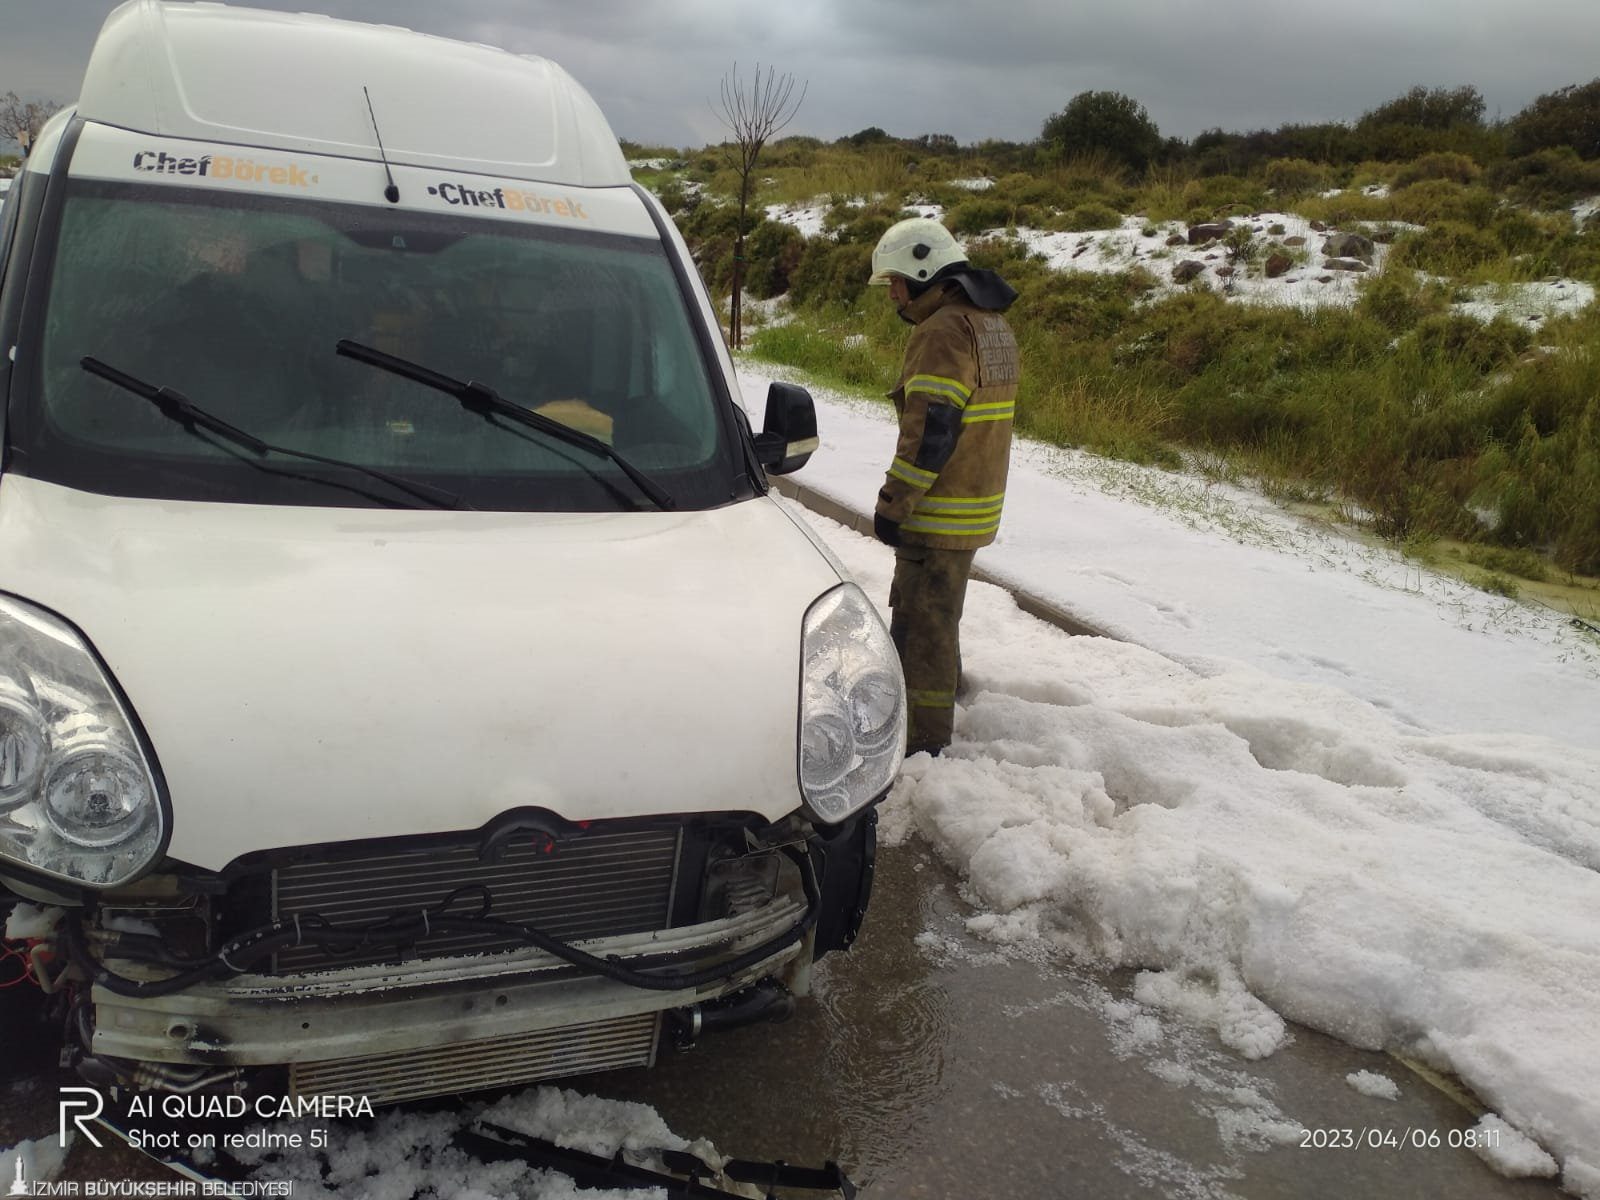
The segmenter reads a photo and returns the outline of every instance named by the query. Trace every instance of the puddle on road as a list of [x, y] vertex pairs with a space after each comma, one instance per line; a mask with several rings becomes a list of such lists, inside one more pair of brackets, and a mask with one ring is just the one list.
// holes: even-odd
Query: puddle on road
[[[1347, 1197], [1353, 1194], [1544, 1198], [1559, 1194], [1550, 1182], [1504, 1180], [1466, 1150], [1396, 1148], [1335, 1150], [1301, 1149], [1301, 1128], [1418, 1129], [1440, 1133], [1469, 1128], [1475, 1117], [1383, 1055], [1363, 1052], [1301, 1028], [1275, 1056], [1252, 1064], [1222, 1048], [1214, 1034], [1132, 1000], [1133, 972], [1103, 970], [1050, 957], [1003, 953], [967, 934], [954, 875], [916, 839], [880, 852], [877, 886], [862, 937], [850, 952], [823, 961], [813, 997], [788, 1024], [733, 1030], [681, 1055], [666, 1049], [656, 1069], [594, 1077], [593, 1091], [653, 1104], [677, 1132], [711, 1139], [724, 1153], [808, 1163], [836, 1159], [863, 1188], [862, 1198], [1164, 1196], [1196, 1200], [1230, 1197]], [[1382, 1073], [1399, 1085], [1398, 1102], [1361, 1095], [1344, 1081], [1357, 1069]]]

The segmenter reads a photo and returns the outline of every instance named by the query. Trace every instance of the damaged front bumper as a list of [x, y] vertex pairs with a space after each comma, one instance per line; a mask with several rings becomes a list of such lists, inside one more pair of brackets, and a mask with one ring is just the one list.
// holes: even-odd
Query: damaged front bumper
[[[807, 990], [813, 958], [853, 941], [870, 893], [875, 817], [871, 812], [826, 833], [804, 826], [684, 828], [670, 838], [594, 828], [497, 857], [436, 843], [276, 855], [200, 886], [158, 881], [63, 920], [61, 943], [75, 984], [68, 1038], [78, 1072], [92, 1083], [175, 1092], [270, 1090], [287, 1096], [359, 1095], [381, 1104], [654, 1063], [664, 1028], [682, 1045], [700, 1031], [784, 1016]], [[550, 934], [630, 890], [651, 897], [657, 922], [635, 905], [619, 910], [635, 927], [587, 937]], [[411, 903], [363, 926], [355, 914], [383, 910], [400, 886]], [[480, 895], [481, 910], [463, 914], [460, 900]]]
[[[457, 1043], [490, 1040], [662, 1012], [731, 993], [811, 957], [808, 938], [715, 982], [674, 990], [644, 990], [610, 979], [581, 973], [550, 953], [530, 949], [490, 955], [428, 960], [405, 966], [363, 966], [291, 976], [240, 975], [223, 981], [203, 983], [169, 995], [130, 997], [96, 985], [91, 996], [95, 1011], [92, 1052], [118, 1058], [210, 1066], [245, 1066], [311, 1063], [373, 1055], [416, 1052]], [[680, 929], [599, 939], [581, 944], [586, 952], [625, 965], [670, 957], [700, 966], [739, 954], [792, 928], [805, 912], [805, 904], [784, 897], [745, 915]]]

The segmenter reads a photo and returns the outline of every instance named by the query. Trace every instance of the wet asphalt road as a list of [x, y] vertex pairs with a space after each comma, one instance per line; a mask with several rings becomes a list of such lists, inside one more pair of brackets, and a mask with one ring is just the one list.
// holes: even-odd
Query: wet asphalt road
[[[851, 952], [824, 960], [814, 997], [789, 1022], [726, 1032], [683, 1054], [665, 1048], [656, 1067], [586, 1077], [567, 1084], [581, 1091], [652, 1104], [679, 1135], [708, 1137], [725, 1154], [811, 1164], [839, 1160], [871, 1200], [934, 1197], [1146, 1197], [1219, 1198], [1557, 1197], [1551, 1182], [1501, 1179], [1470, 1151], [1448, 1147], [1451, 1132], [1471, 1128], [1476, 1115], [1387, 1056], [1359, 1051], [1298, 1027], [1290, 1044], [1266, 1060], [1250, 1063], [1222, 1048], [1213, 1034], [1132, 1002], [1133, 975], [1067, 961], [1005, 956], [967, 934], [956, 878], [916, 841], [880, 852], [877, 890], [863, 935]], [[53, 1130], [56, 1077], [44, 1071], [0, 1088], [0, 1146]], [[74, 1150], [65, 1179], [161, 1178], [164, 1169], [125, 1147]], [[1300, 1128], [1437, 1135], [1438, 1148], [1303, 1149]], [[1397, 1102], [1361, 1096], [1344, 1081], [1348, 1073], [1363, 1069], [1385, 1074], [1400, 1086]]]

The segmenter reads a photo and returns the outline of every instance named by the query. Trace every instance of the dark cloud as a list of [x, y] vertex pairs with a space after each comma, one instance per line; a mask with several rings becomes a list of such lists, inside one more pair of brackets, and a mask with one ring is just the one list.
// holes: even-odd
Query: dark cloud
[[[1592, 50], [1600, 41], [1600, 5], [1593, 0], [1455, 0], [1446, 7], [1427, 0], [1348, 0], [1337, 6], [1303, 0], [1216, 0], [1204, 6], [1173, 0], [1010, 0], [1006, 5], [975, 5], [969, 0], [707, 0], [583, 0], [255, 0], [262, 7], [290, 10], [318, 7], [336, 16], [394, 24], [553, 57], [590, 88], [620, 134], [635, 140], [687, 146], [716, 140], [722, 132], [711, 107], [721, 78], [736, 59], [744, 71], [771, 64], [807, 83], [806, 101], [790, 130], [834, 138], [875, 124], [901, 136], [943, 131], [963, 140], [1033, 138], [1046, 117], [1083, 89], [1115, 89], [1142, 101], [1165, 134], [1189, 137], [1206, 128], [1253, 129], [1295, 121], [1348, 120], [1413, 86], [1478, 85], [1492, 114], [1512, 115], [1536, 95], [1600, 75]], [[0, 17], [0, 91], [66, 100], [75, 94], [97, 27], [113, 6], [103, 0], [8, 0]]]

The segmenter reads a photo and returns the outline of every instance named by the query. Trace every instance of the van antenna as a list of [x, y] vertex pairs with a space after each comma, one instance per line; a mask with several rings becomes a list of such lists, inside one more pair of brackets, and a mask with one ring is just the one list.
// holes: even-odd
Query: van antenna
[[363, 89], [369, 110], [369, 116], [372, 122], [377, 143], [385, 169], [388, 180], [388, 184], [384, 193], [385, 198], [391, 203], [398, 203], [400, 198], [399, 190], [395, 182], [382, 142], [371, 100], [369, 91], [364, 84]]

